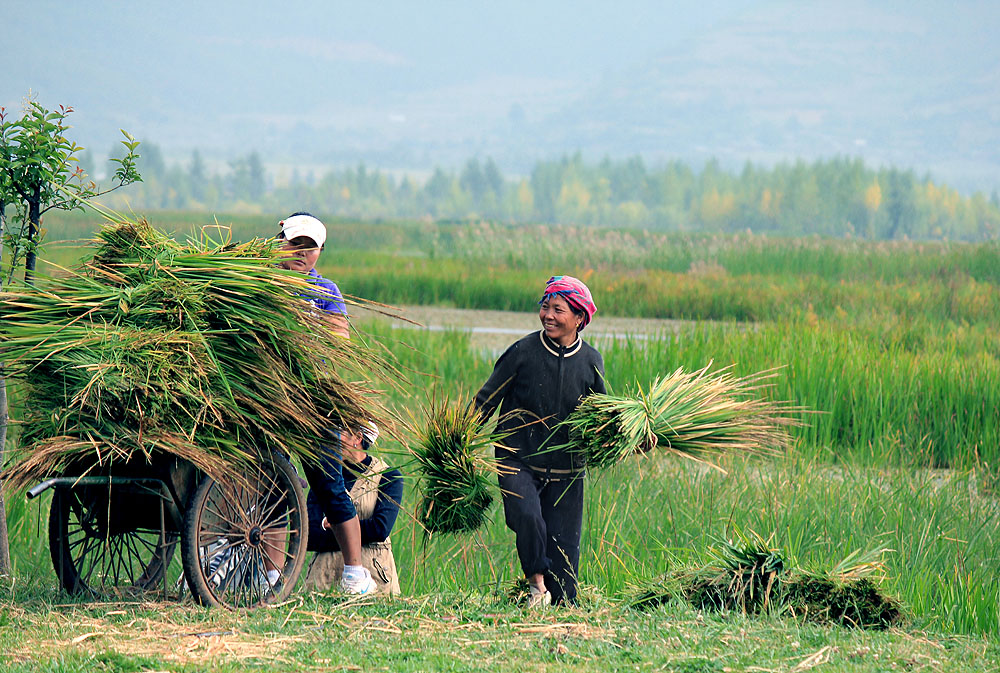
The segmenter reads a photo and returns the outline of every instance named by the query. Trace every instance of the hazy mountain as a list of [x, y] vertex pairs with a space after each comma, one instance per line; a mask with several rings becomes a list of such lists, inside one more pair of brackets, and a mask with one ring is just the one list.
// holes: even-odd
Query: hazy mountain
[[995, 189], [1000, 185], [1000, 44], [992, 35], [1000, 21], [1000, 4], [993, 2], [824, 2], [731, 0], [727, 2], [622, 0], [616, 3], [512, 0], [486, 5], [450, 2], [355, 4], [305, 0], [282, 7], [255, 1], [144, 3], [127, 6], [105, 0], [77, 3], [37, 0], [31, 3], [4, 3], [0, 13], [6, 36], [0, 48], [0, 104], [14, 109], [30, 88], [44, 105], [72, 104], [78, 141], [102, 155], [116, 140], [119, 127], [160, 145], [168, 159], [187, 160], [195, 147], [215, 166], [255, 149], [270, 163], [294, 163], [314, 167], [365, 163], [383, 168], [426, 171], [436, 165], [456, 167], [473, 155], [494, 157], [506, 172], [524, 172], [538, 159], [579, 151], [592, 160], [641, 154], [650, 162], [676, 157], [696, 163], [715, 156], [725, 165], [847, 155], [929, 172], [963, 189]]
[[599, 154], [640, 153], [648, 157], [718, 158], [736, 166], [747, 159], [771, 163], [779, 159], [858, 155], [875, 164], [888, 163], [930, 171], [943, 178], [982, 188], [995, 188], [1000, 182], [1000, 60], [992, 31], [995, 23], [977, 23], [975, 12], [962, 13], [963, 4], [915, 15], [906, 10], [890, 13], [860, 3], [823, 6], [795, 2], [665, 48], [657, 57], [599, 82], [576, 102], [532, 128], [529, 144], [542, 156], [570, 146]]

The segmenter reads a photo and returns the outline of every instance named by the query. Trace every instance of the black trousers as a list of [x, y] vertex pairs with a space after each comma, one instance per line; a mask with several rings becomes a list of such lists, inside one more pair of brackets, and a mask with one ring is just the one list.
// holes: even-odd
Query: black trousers
[[503, 460], [499, 479], [507, 527], [514, 532], [518, 556], [525, 576], [542, 573], [554, 605], [563, 602], [575, 603], [577, 592], [584, 491], [583, 474], [559, 475], [561, 479], [548, 478], [515, 461]]

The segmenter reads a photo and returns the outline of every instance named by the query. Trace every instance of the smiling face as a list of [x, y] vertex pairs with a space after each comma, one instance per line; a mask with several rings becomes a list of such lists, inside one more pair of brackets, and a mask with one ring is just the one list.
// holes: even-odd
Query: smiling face
[[287, 255], [280, 264], [282, 268], [308, 273], [314, 268], [318, 260], [321, 250], [311, 238], [305, 236], [301, 236], [282, 243], [281, 250]]
[[539, 318], [546, 336], [563, 346], [571, 346], [576, 340], [578, 331], [583, 321], [582, 316], [575, 314], [566, 300], [559, 296], [552, 296], [542, 302], [539, 312]]

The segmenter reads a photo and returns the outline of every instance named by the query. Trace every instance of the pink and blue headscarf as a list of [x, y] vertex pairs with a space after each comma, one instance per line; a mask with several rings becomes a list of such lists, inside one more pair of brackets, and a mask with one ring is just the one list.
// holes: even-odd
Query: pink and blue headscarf
[[553, 276], [547, 281], [540, 304], [553, 296], [561, 296], [573, 309], [584, 312], [584, 317], [580, 328], [581, 332], [591, 320], [597, 309], [589, 289], [582, 281], [571, 276]]

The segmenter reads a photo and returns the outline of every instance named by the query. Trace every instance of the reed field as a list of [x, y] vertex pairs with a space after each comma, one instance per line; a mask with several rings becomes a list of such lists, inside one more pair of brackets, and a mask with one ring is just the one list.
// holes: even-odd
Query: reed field
[[[329, 239], [319, 269], [357, 296], [393, 304], [446, 305], [462, 308], [522, 310], [536, 301], [538, 277], [558, 270], [581, 277], [602, 298], [601, 311], [608, 315], [706, 320], [767, 321], [825, 317], [855, 325], [874, 321], [890, 326], [894, 322], [939, 331], [948, 324], [989, 323], [1000, 311], [1000, 243], [869, 242], [840, 239], [766, 237], [749, 233], [725, 235], [606, 230], [536, 226], [513, 227], [486, 223], [376, 222], [328, 220]], [[201, 227], [229, 226], [235, 240], [276, 234], [278, 216], [213, 217], [185, 213], [157, 213], [151, 224], [178, 235], [196, 235]], [[47, 216], [47, 259], [58, 264], [70, 264], [81, 255], [77, 245], [98, 229], [100, 218], [88, 213], [59, 214]]]
[[[736, 377], [780, 367], [767, 398], [807, 410], [789, 430], [793, 447], [779, 457], [721, 457], [717, 469], [680, 457], [650, 453], [589, 474], [581, 562], [581, 608], [559, 619], [610, 630], [638, 588], [678, 569], [700, 567], [709, 560], [711, 549], [736, 531], [750, 531], [768, 539], [801, 569], [831, 569], [854, 553], [874, 560], [878, 585], [904, 608], [904, 639], [944, 643], [909, 659], [911, 670], [986, 670], [1000, 658], [1000, 336], [1000, 245], [770, 238], [749, 233], [719, 235], [546, 227], [511, 228], [491, 223], [358, 222], [329, 220], [329, 238], [318, 269], [349, 294], [378, 302], [531, 312], [548, 275], [570, 273], [588, 282], [599, 308], [590, 332], [598, 336], [602, 316], [688, 319], [693, 325], [640, 338], [593, 338], [604, 358], [609, 389], [618, 392], [674, 371], [731, 368]], [[427, 534], [419, 523], [416, 466], [404, 442], [383, 438], [381, 454], [408, 477], [403, 510], [392, 537], [405, 599], [394, 607], [371, 607], [366, 619], [383, 625], [455, 614], [461, 623], [511, 620], [504, 598], [519, 575], [513, 539], [495, 502], [485, 525], [472, 535]], [[384, 393], [385, 403], [413, 422], [434, 396], [468, 400], [488, 376], [498, 353], [475, 347], [468, 332], [393, 328], [386, 321], [368, 318], [355, 322], [361, 338], [390, 352], [410, 384]], [[762, 639], [741, 654], [772, 649], [778, 657], [765, 670], [790, 670], [808, 655], [806, 644], [797, 660], [780, 641], [814, 644], [813, 653], [842, 636], [788, 619], [793, 635], [761, 635], [783, 616], [704, 615], [676, 600], [647, 614], [627, 617], [632, 627], [652, 639], [652, 620], [684, 630], [696, 623], [709, 626], [700, 638]], [[60, 602], [45, 540], [46, 500], [29, 504], [16, 495], [7, 497], [17, 581], [6, 594], [43, 605]], [[49, 216], [43, 260], [69, 266], [81, 253], [77, 241], [91, 235], [98, 223], [92, 215]], [[686, 640], [683, 662], [660, 660], [658, 671], [743, 670], [739, 644], [722, 653], [699, 649]], [[869, 654], [892, 647], [867, 634], [864, 644], [837, 643], [843, 663], [829, 670], [884, 670]], [[279, 216], [218, 217], [239, 240], [276, 233]], [[615, 658], [628, 647], [609, 635], [605, 654], [595, 639], [559, 640], [618, 671], [631, 665]], [[180, 235], [214, 223], [204, 214], [168, 213], [149, 216], [153, 225]], [[318, 610], [316, 597], [305, 597], [283, 618], [293, 623]], [[400, 670], [422, 670], [417, 664], [378, 659], [371, 663]], [[0, 619], [0, 642], [17, 642], [3, 625], [22, 623], [10, 616]], [[577, 670], [564, 658], [552, 655], [551, 670]], [[265, 615], [252, 629], [278, 629]], [[200, 623], [201, 614], [185, 613], [175, 618]], [[453, 670], [479, 670], [469, 658]], [[487, 647], [482, 665], [501, 655]], [[283, 650], [292, 660], [305, 644]]]
[[[786, 458], [725, 463], [726, 474], [680, 458], [640, 457], [623, 466], [592, 474], [584, 532], [583, 582], [608, 593], [623, 592], [630, 584], [680, 563], [694, 561], [731, 526], [777, 535], [777, 543], [808, 567], [833, 566], [851, 551], [893, 550], [885, 553], [887, 587], [931, 623], [966, 633], [999, 633], [998, 604], [1000, 581], [995, 576], [1000, 529], [995, 467], [996, 453], [999, 370], [994, 358], [991, 372], [967, 362], [942, 373], [942, 366], [851, 344], [831, 330], [816, 330], [795, 359], [790, 357], [795, 334], [792, 327], [769, 326], [757, 330], [707, 329], [652, 341], [597, 343], [606, 360], [609, 386], [613, 389], [675, 366], [694, 367], [694, 363], [737, 363], [737, 370], [758, 371], [782, 362], [788, 367], [776, 381], [772, 395], [824, 413], [803, 414], [806, 426], [791, 429], [797, 444]], [[516, 577], [516, 556], [499, 510], [480, 541], [455, 538], [426, 541], [413, 521], [400, 523], [401, 538], [408, 529], [412, 547], [411, 581], [423, 589], [457, 591], [474, 576], [485, 589], [499, 582], [498, 558], [506, 581]], [[492, 369], [492, 355], [470, 349], [467, 334], [415, 332], [408, 330], [382, 335], [409, 369], [423, 372], [424, 387], [441, 386], [455, 394], [474, 391]], [[457, 572], [443, 574], [426, 570], [440, 554], [453, 560]], [[891, 401], [893, 385], [901, 389], [902, 400]], [[939, 469], [938, 463], [956, 463], [954, 469]], [[489, 553], [474, 553], [475, 545], [484, 545]]]

